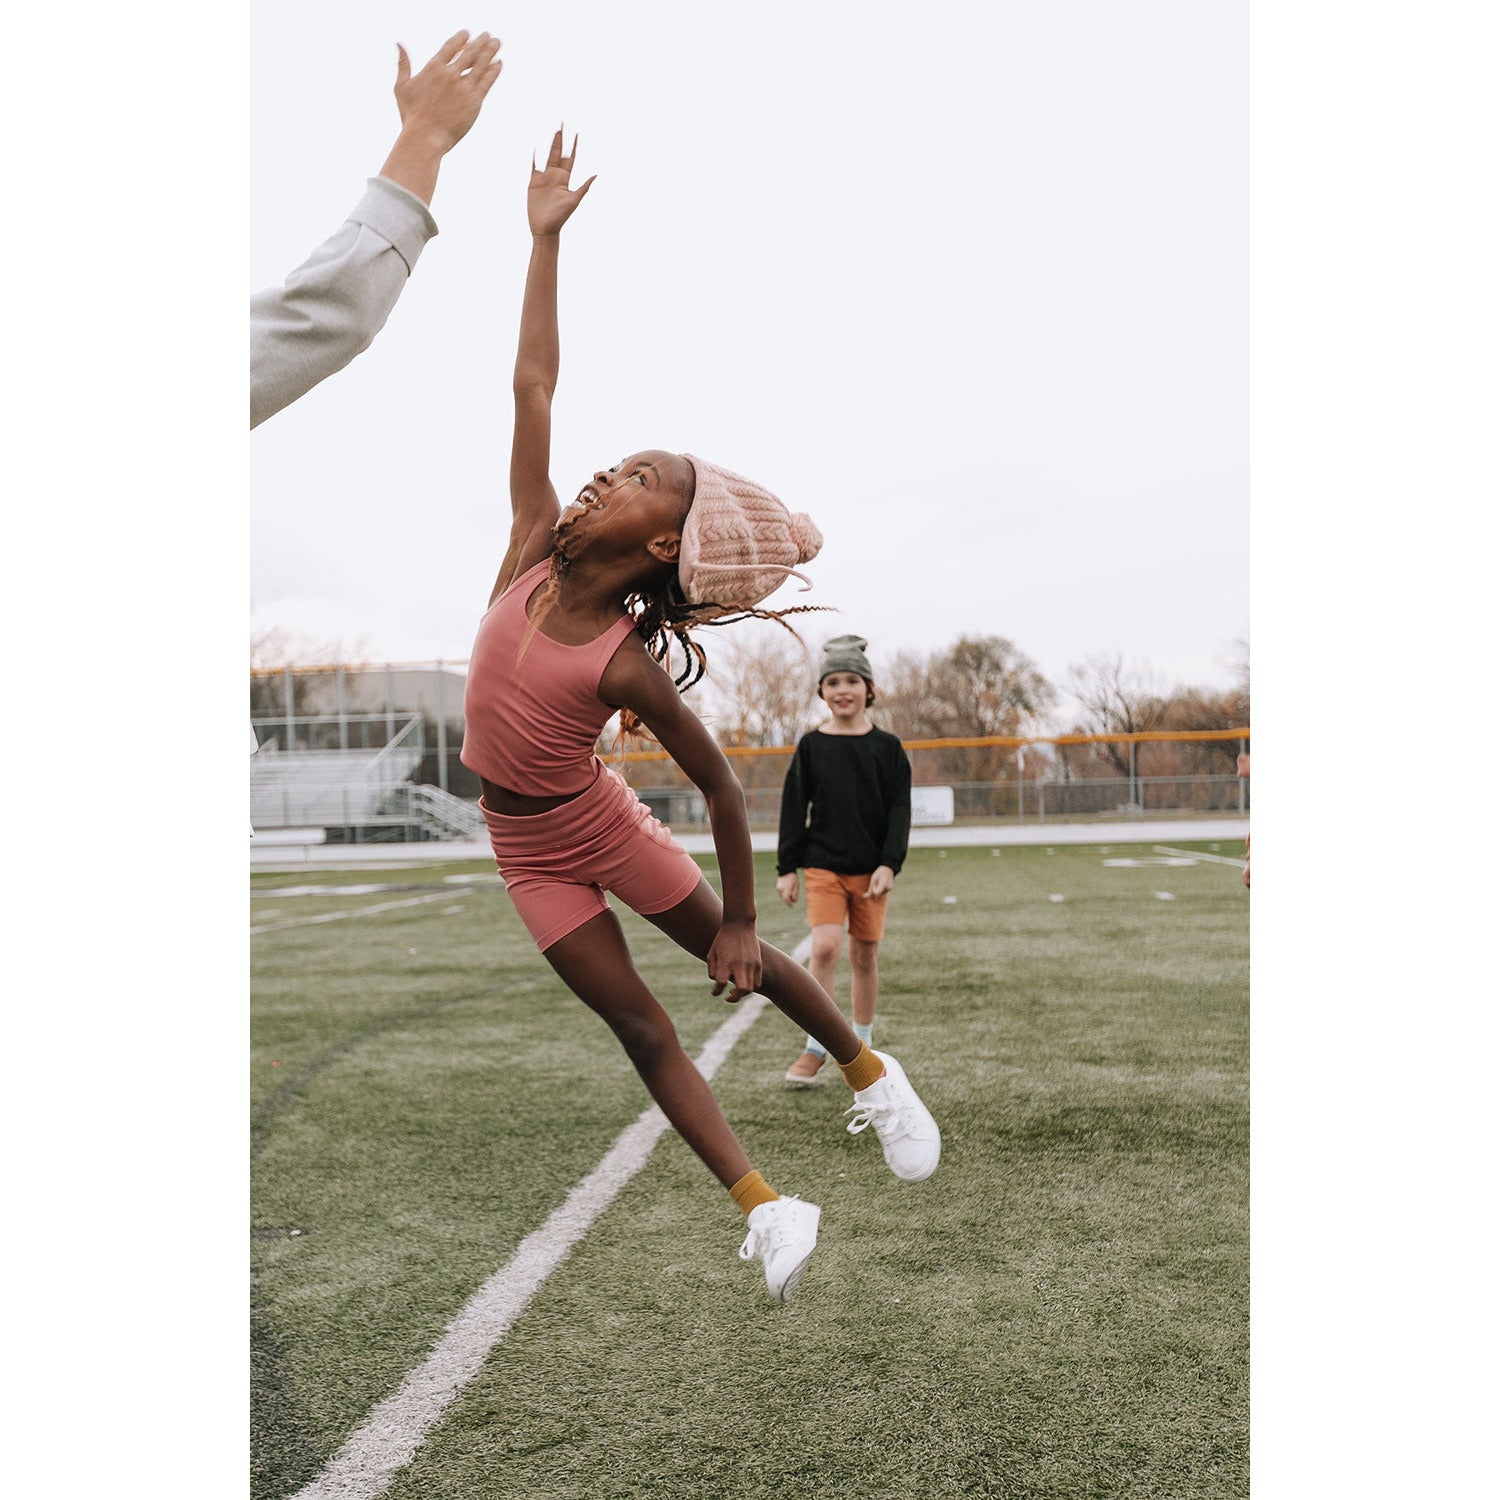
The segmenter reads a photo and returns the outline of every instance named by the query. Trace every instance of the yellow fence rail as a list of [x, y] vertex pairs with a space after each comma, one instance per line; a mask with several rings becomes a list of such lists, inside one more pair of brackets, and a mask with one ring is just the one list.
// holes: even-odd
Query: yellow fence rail
[[[1149, 731], [1125, 733], [962, 737], [902, 740], [903, 747], [909, 751], [922, 750], [985, 748], [1021, 748], [1032, 744], [1079, 745], [1102, 743], [1148, 743], [1249, 741], [1251, 730], [1248, 726], [1217, 730]], [[794, 744], [776, 746], [730, 745], [720, 747], [727, 757], [791, 756], [795, 750]], [[614, 751], [608, 757], [611, 762], [631, 763], [670, 760], [669, 752], [658, 750]]]

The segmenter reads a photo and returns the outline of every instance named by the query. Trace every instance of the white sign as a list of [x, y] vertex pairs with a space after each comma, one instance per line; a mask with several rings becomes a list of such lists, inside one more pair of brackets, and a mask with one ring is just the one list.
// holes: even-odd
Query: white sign
[[913, 826], [951, 825], [954, 821], [954, 795], [952, 786], [914, 786], [911, 790], [911, 821]]

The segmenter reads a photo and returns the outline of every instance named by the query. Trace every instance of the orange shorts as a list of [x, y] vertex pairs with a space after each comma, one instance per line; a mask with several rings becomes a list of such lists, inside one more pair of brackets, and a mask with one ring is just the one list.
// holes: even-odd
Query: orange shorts
[[865, 896], [871, 878], [869, 874], [845, 875], [822, 869], [805, 869], [803, 873], [809, 926], [832, 925], [847, 926], [851, 938], [872, 942], [879, 942], [883, 936], [889, 893], [871, 900]]

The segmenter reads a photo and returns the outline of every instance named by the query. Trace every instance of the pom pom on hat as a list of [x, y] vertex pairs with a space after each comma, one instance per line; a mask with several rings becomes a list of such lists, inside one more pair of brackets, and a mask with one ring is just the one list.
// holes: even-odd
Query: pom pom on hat
[[727, 611], [752, 607], [776, 590], [790, 575], [808, 584], [795, 565], [812, 560], [822, 547], [823, 536], [807, 514], [791, 513], [776, 496], [749, 479], [689, 454], [684, 454], [696, 473], [694, 495], [682, 533], [678, 577], [685, 598], [690, 604], [717, 604]]

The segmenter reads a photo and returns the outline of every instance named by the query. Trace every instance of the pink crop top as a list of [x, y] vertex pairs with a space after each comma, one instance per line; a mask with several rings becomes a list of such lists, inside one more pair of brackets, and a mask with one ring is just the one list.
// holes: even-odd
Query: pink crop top
[[[470, 659], [464, 698], [465, 732], [460, 761], [489, 782], [525, 796], [565, 795], [585, 790], [596, 776], [595, 742], [614, 711], [597, 697], [598, 684], [608, 663], [635, 623], [626, 615], [593, 641], [580, 645], [564, 645], [529, 627], [528, 601], [546, 578], [550, 561], [545, 560], [515, 579], [482, 618]], [[525, 659], [517, 658], [529, 631]]]

